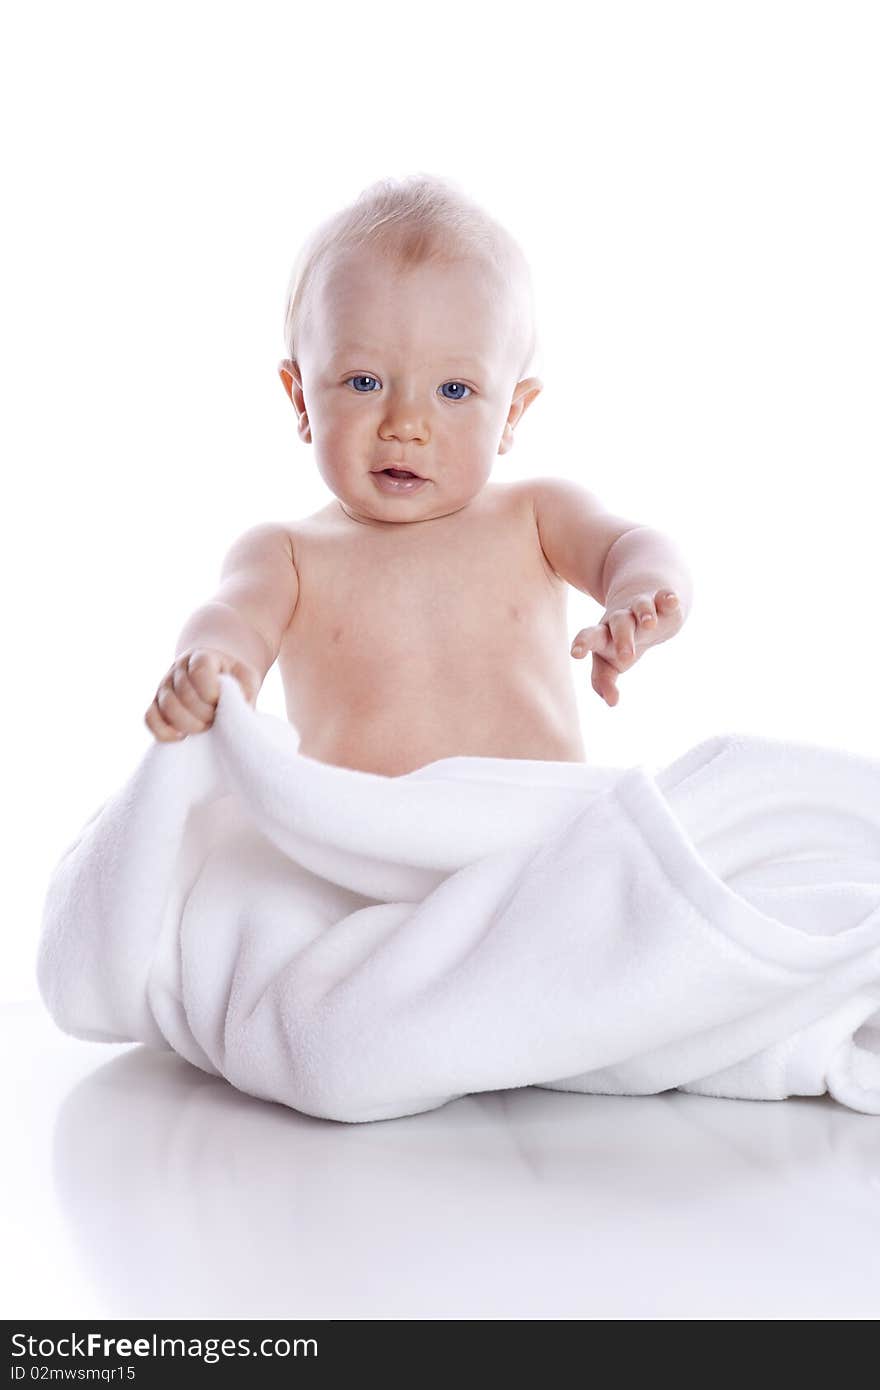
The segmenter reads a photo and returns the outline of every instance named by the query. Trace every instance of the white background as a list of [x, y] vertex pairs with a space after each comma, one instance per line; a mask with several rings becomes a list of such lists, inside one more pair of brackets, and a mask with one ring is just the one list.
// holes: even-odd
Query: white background
[[[36, 997], [33, 965], [46, 878], [87, 817], [130, 775], [151, 740], [142, 718], [190, 611], [211, 595], [227, 545], [253, 522], [304, 515], [329, 500], [277, 375], [287, 280], [298, 245], [314, 225], [379, 177], [423, 171], [451, 177], [513, 231], [533, 265], [546, 389], [517, 429], [514, 452], [496, 459], [497, 479], [547, 474], [580, 478], [614, 511], [669, 532], [689, 559], [696, 582], [694, 609], [682, 632], [619, 678], [620, 704], [610, 710], [589, 687], [590, 662], [575, 663], [589, 758], [602, 764], [665, 763], [710, 734], [737, 731], [829, 744], [880, 757], [873, 678], [880, 599], [874, 566], [878, 423], [880, 19], [873, 3], [507, 3], [451, 7], [421, 4], [97, 4], [22, 6], [4, 22], [0, 83], [4, 135], [3, 310], [4, 874], [7, 895], [1, 997]], [[601, 616], [592, 599], [571, 591], [570, 634]], [[276, 669], [260, 694], [260, 709], [284, 717]]]

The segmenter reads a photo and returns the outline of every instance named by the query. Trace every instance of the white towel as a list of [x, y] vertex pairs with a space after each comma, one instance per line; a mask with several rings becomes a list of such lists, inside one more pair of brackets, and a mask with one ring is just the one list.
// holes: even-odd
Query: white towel
[[234, 679], [224, 674], [212, 729], [176, 744], [152, 744], [125, 785], [96, 812], [54, 870], [47, 893], [37, 967], [42, 998], [60, 1029], [79, 1038], [167, 1047], [245, 1092], [321, 1117], [356, 1123], [427, 1111], [467, 1093], [532, 1085], [573, 1092], [644, 1096], [672, 1088], [718, 1097], [772, 1099], [825, 1093], [866, 1114], [880, 1115], [880, 762], [830, 748], [729, 734], [702, 742], [657, 774], [631, 768], [465, 756], [441, 759], [402, 777], [388, 777], [325, 765], [300, 754], [294, 727], [250, 707]]

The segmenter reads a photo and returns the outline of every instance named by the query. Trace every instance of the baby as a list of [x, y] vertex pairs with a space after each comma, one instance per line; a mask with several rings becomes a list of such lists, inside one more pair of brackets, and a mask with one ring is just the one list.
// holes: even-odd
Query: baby
[[[421, 175], [380, 182], [319, 228], [301, 254], [291, 282], [286, 318], [287, 356], [277, 369], [297, 415], [299, 438], [314, 446], [316, 465], [334, 499], [309, 517], [251, 527], [229, 548], [216, 595], [190, 617], [144, 721], [159, 742], [207, 730], [219, 699], [219, 673], [232, 673], [253, 705], [271, 664], [278, 658], [288, 717], [300, 734], [299, 753], [326, 763], [393, 777], [454, 755], [583, 762], [585, 757], [570, 659], [592, 654], [592, 688], [612, 706], [618, 702], [616, 675], [680, 629], [690, 605], [691, 576], [675, 545], [660, 532], [606, 511], [593, 493], [563, 477], [490, 482], [495, 457], [511, 451], [517, 426], [543, 385], [528, 373], [536, 347], [532, 285], [523, 252], [504, 229], [448, 181]], [[568, 585], [591, 595], [605, 610], [600, 622], [567, 639]]]

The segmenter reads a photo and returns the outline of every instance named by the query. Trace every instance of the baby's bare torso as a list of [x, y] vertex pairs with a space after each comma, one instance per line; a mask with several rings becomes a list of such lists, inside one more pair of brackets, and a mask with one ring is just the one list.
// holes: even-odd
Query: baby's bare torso
[[336, 500], [312, 516], [289, 525], [299, 582], [299, 600], [278, 654], [288, 717], [300, 734], [300, 753], [324, 762], [391, 776], [402, 775], [437, 759], [460, 755], [584, 762], [585, 758], [572, 673], [567, 626], [567, 586], [551, 569], [542, 552], [527, 484], [488, 484], [473, 502], [457, 513], [423, 522], [379, 526], [353, 521]]

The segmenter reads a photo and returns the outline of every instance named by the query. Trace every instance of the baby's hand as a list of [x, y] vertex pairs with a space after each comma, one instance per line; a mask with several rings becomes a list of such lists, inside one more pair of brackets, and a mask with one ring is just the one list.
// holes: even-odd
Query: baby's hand
[[146, 725], [159, 742], [180, 740], [188, 734], [202, 732], [212, 725], [220, 693], [219, 674], [223, 671], [234, 676], [238, 681], [248, 702], [254, 706], [260, 685], [258, 672], [242, 661], [216, 649], [194, 648], [182, 653], [177, 657], [158, 688], [156, 696], [145, 716]]
[[677, 596], [664, 588], [653, 594], [643, 591], [607, 595], [607, 607], [599, 624], [578, 631], [570, 653], [576, 658], [584, 657], [589, 649], [593, 652], [592, 687], [611, 707], [617, 704], [619, 697], [616, 685], [616, 674], [629, 669], [647, 648], [667, 640], [681, 628], [683, 620]]

